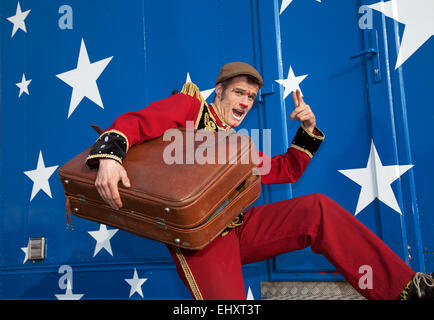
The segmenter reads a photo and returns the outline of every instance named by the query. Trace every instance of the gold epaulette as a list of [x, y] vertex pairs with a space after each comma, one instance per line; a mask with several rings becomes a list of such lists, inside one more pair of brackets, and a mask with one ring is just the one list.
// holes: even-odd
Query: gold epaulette
[[202, 105], [208, 106], [205, 100], [202, 96], [199, 89], [195, 84], [191, 82], [188, 82], [183, 85], [181, 92], [181, 93], [192, 96], [196, 96], [196, 98], [200, 101], [202, 106], [204, 106]]

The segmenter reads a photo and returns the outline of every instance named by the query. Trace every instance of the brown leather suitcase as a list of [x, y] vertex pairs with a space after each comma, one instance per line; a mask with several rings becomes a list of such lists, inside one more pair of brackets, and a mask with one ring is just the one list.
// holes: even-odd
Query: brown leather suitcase
[[[233, 220], [259, 197], [261, 189], [260, 184], [260, 177], [257, 173], [258, 156], [253, 143], [248, 136], [235, 133], [218, 133], [201, 130], [175, 128], [169, 130], [162, 136], [133, 147], [129, 150], [123, 164], [131, 183], [131, 188], [125, 188], [120, 181], [118, 187], [123, 206], [118, 210], [112, 209], [99, 195], [94, 184], [98, 170], [91, 170], [85, 164], [90, 147], [65, 164], [58, 170], [61, 182], [65, 190], [67, 212], [70, 220], [70, 212], [77, 216], [111, 226], [146, 238], [189, 249], [201, 249], [223, 232]], [[176, 158], [178, 163], [172, 163]]]

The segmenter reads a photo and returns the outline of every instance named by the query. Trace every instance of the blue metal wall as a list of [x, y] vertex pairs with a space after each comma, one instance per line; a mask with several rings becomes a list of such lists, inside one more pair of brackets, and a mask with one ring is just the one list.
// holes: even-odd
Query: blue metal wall
[[[177, 276], [173, 263], [164, 245], [98, 224], [73, 217], [74, 230], [66, 230], [64, 194], [57, 173], [57, 168], [93, 143], [97, 137], [90, 125], [109, 126], [116, 116], [128, 111], [141, 109], [153, 101], [168, 96], [173, 89], [180, 89], [188, 76], [203, 90], [213, 89], [219, 67], [229, 61], [245, 61], [257, 67], [265, 79], [262, 95], [243, 124], [245, 129], [271, 129], [271, 155], [285, 152], [300, 123], [288, 120], [294, 106], [290, 95], [284, 99], [285, 87], [276, 81], [289, 78], [289, 69], [297, 77], [306, 76], [299, 84], [306, 101], [315, 112], [318, 127], [326, 133], [326, 139], [302, 178], [292, 185], [266, 186], [256, 205], [317, 192], [325, 194], [343, 206], [383, 239], [394, 251], [416, 270], [434, 270], [434, 217], [432, 210], [430, 187], [434, 150], [430, 132], [434, 119], [432, 82], [434, 44], [427, 29], [426, 40], [395, 70], [399, 50], [408, 51], [414, 41], [410, 32], [404, 37], [405, 31], [429, 27], [420, 23], [431, 12], [416, 2], [400, 13], [414, 12], [413, 19], [390, 18], [384, 10], [365, 7], [380, 1], [283, 0], [151, 1], [72, 1], [67, 4], [54, 0], [46, 2], [3, 0], [0, 7], [0, 299], [43, 299], [70, 298], [95, 299], [189, 299], [190, 295]], [[246, 291], [250, 290], [254, 298], [260, 298], [260, 280], [343, 280], [326, 260], [307, 249], [282, 255], [272, 260], [243, 267]], [[372, 190], [392, 191], [366, 201], [362, 209], [357, 211], [360, 195], [367, 189], [349, 178], [358, 169], [367, 168], [372, 145], [376, 150], [382, 166], [364, 173], [373, 179]], [[47, 258], [39, 262], [28, 262], [24, 249], [30, 237], [47, 237]], [[65, 72], [86, 66], [86, 53], [94, 71], [77, 80]], [[410, 168], [386, 184], [386, 168], [392, 165]], [[132, 290], [131, 280], [136, 272], [139, 283], [138, 290]], [[25, 23], [19, 24], [18, 3]], [[358, 54], [369, 49], [379, 54]], [[23, 74], [30, 83], [24, 87]], [[84, 83], [93, 77], [97, 81]]]

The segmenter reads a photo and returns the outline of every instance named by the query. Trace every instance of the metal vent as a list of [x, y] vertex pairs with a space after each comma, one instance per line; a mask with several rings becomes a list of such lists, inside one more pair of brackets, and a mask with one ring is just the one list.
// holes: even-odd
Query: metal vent
[[261, 282], [261, 297], [265, 300], [365, 300], [365, 298], [358, 293], [349, 283], [345, 282]]
[[28, 242], [28, 260], [34, 261], [37, 260], [41, 260], [45, 259], [45, 252], [46, 254], [45, 245], [46, 241], [45, 237], [40, 237], [38, 238], [30, 238]]

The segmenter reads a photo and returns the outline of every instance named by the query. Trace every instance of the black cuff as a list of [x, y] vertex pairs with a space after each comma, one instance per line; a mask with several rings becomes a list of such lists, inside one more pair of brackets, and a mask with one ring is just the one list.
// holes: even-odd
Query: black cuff
[[122, 162], [125, 157], [128, 150], [128, 141], [125, 135], [119, 131], [115, 130], [110, 130], [105, 132], [97, 139], [88, 155], [86, 159], [86, 165], [91, 169], [97, 169], [99, 166], [99, 159], [104, 158], [114, 159], [115, 160], [122, 164]]
[[321, 130], [315, 128], [313, 133], [304, 128], [303, 123], [298, 130], [292, 142], [291, 147], [295, 148], [308, 154], [311, 159], [318, 149], [325, 137]]

